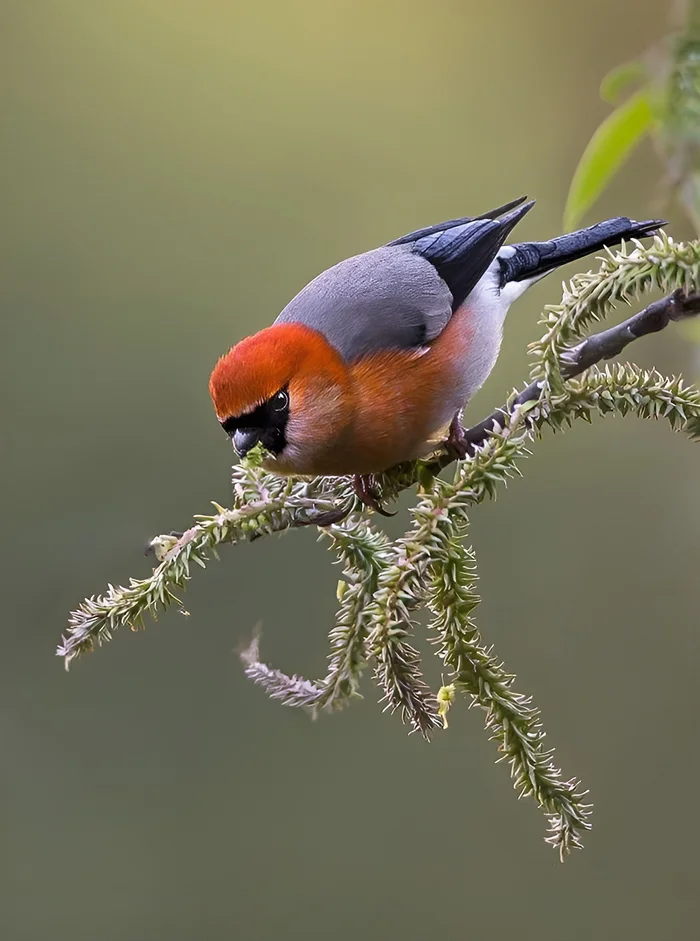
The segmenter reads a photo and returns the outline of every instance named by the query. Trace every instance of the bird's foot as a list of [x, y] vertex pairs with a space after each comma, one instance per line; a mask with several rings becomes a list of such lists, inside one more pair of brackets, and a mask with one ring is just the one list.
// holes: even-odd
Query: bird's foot
[[463, 460], [469, 452], [469, 446], [459, 412], [454, 415], [449, 427], [448, 437], [445, 442], [445, 447], [452, 456], [458, 460]]
[[377, 493], [373, 475], [354, 475], [354, 489], [355, 493], [361, 502], [383, 516], [390, 517], [397, 514], [386, 511], [381, 505], [379, 496]]

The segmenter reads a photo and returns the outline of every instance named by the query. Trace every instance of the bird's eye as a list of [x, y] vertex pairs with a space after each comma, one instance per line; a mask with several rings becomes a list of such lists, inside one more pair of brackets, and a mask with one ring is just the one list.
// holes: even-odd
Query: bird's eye
[[289, 405], [289, 396], [287, 392], [282, 389], [273, 396], [271, 403], [274, 411], [284, 411]]

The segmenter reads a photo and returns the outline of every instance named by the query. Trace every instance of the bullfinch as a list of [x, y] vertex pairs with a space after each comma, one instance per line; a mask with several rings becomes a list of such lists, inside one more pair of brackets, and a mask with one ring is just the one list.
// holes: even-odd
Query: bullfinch
[[321, 273], [288, 303], [272, 325], [237, 343], [215, 364], [208, 386], [219, 422], [241, 457], [259, 442], [264, 446], [264, 468], [280, 474], [319, 475], [354, 475], [357, 496], [378, 510], [371, 476], [401, 462], [422, 457], [446, 440], [457, 456], [464, 456], [460, 411], [489, 376], [499, 353], [505, 316], [512, 302], [531, 286], [556, 268], [626, 239], [652, 236], [663, 223], [659, 220], [637, 222], [622, 216], [547, 241], [504, 244], [512, 229], [535, 204], [522, 198], [482, 215], [451, 220], [407, 234], [382, 246], [345, 260]]

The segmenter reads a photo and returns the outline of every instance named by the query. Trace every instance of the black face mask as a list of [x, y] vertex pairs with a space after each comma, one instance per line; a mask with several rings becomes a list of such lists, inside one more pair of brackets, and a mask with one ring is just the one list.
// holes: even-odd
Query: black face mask
[[286, 445], [286, 429], [289, 417], [289, 395], [286, 389], [282, 389], [264, 403], [251, 412], [239, 416], [231, 417], [220, 423], [222, 427], [231, 438], [236, 451], [242, 458], [259, 442], [265, 449], [276, 455], [280, 454]]

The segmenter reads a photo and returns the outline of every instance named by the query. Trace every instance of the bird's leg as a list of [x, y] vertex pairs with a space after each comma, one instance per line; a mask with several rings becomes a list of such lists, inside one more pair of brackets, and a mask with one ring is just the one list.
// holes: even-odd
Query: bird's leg
[[458, 460], [463, 460], [467, 455], [469, 450], [469, 446], [466, 438], [465, 431], [461, 421], [461, 415], [458, 410], [453, 417], [449, 427], [448, 437], [445, 442], [446, 449]]
[[374, 485], [374, 480], [372, 475], [354, 475], [354, 492], [362, 503], [381, 515], [388, 517], [394, 516], [396, 514], [388, 512], [382, 507]]

